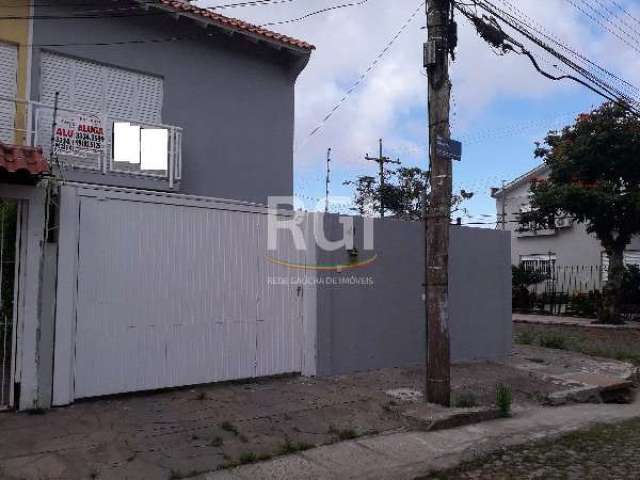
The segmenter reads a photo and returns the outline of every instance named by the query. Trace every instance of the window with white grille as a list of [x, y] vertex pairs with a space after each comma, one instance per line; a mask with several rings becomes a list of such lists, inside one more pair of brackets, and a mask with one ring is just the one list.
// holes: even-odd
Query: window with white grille
[[0, 141], [7, 143], [14, 143], [16, 135], [15, 127], [16, 107], [15, 99], [17, 96], [17, 85], [18, 51], [16, 46], [4, 43], [0, 43]]
[[546, 275], [552, 275], [556, 266], [557, 258], [556, 254], [550, 254], [542, 254], [522, 255], [520, 258], [520, 263], [522, 267], [528, 271], [542, 273]]
[[[51, 53], [44, 53], [41, 62], [41, 89], [40, 102], [53, 107], [57, 91], [58, 93], [59, 121], [69, 114], [80, 113], [95, 118], [94, 124], [101, 124], [104, 128], [105, 146], [99, 155], [92, 154], [85, 149], [79, 154], [74, 155], [70, 153], [71, 158], [65, 161], [76, 166], [99, 169], [106, 161], [114, 160], [113, 169], [133, 173], [150, 173], [165, 174], [168, 168], [166, 160], [167, 152], [159, 152], [157, 148], [142, 150], [135, 159], [130, 152], [125, 161], [118, 162], [124, 150], [134, 148], [131, 144], [126, 146], [113, 144], [113, 139], [123, 141], [132, 135], [118, 136], [124, 129], [113, 126], [129, 124], [137, 126], [143, 132], [142, 137], [147, 139], [154, 134], [143, 130], [149, 129], [155, 132], [160, 126], [162, 119], [163, 91], [163, 79], [156, 76]], [[51, 131], [52, 113], [50, 112], [38, 121], [39, 138], [45, 139], [47, 129]], [[151, 152], [146, 155], [158, 155], [150, 162], [148, 158], [143, 163], [144, 151]], [[142, 168], [150, 164], [155, 168]]]

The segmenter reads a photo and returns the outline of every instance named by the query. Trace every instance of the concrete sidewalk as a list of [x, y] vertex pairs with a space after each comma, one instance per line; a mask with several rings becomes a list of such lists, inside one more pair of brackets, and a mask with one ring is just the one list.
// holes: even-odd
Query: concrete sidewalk
[[515, 323], [541, 325], [577, 326], [596, 329], [629, 330], [640, 330], [640, 322], [630, 321], [621, 325], [612, 325], [596, 323], [595, 319], [575, 317], [546, 315], [528, 314], [523, 314], [513, 313], [512, 318]]
[[437, 432], [414, 432], [393, 434], [345, 442], [319, 448], [258, 464], [249, 465], [194, 477], [198, 480], [294, 479], [299, 480], [360, 479], [375, 480], [379, 479], [412, 480], [437, 471], [454, 467], [463, 462], [501, 448], [554, 437], [565, 433], [588, 428], [597, 423], [614, 423], [640, 417], [640, 400], [636, 400], [632, 405], [583, 405], [554, 408], [540, 408], [517, 413], [514, 418]]

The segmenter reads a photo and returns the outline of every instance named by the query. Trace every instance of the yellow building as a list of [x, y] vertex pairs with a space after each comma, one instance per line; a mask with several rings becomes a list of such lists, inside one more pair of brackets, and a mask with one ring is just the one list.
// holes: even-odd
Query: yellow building
[[29, 97], [31, 50], [30, 42], [32, 24], [30, 1], [0, 0], [0, 142], [9, 143], [24, 144], [27, 139], [26, 103], [22, 102]]

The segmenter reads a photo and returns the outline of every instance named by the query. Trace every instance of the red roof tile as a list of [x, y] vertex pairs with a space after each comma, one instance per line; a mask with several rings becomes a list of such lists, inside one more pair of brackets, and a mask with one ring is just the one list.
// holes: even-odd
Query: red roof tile
[[235, 29], [261, 37], [266, 40], [282, 44], [285, 46], [294, 47], [305, 50], [312, 50], [316, 48], [307, 42], [268, 30], [262, 27], [237, 19], [219, 14], [211, 10], [195, 6], [184, 0], [159, 0], [160, 3], [176, 11], [181, 12], [189, 13], [200, 16], [214, 23], [227, 28]]
[[13, 145], [6, 145], [0, 142], [0, 169], [4, 169], [9, 173], [13, 173], [24, 172], [36, 176], [48, 172], [49, 169], [41, 148], [25, 147]]

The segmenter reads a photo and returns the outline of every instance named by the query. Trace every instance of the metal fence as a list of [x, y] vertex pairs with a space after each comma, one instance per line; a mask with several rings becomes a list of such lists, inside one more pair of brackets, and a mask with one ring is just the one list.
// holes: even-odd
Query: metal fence
[[[31, 101], [4, 96], [0, 95], [0, 141], [7, 143], [40, 147], [48, 161], [52, 155], [61, 167], [78, 168], [105, 174], [113, 172], [135, 176], [164, 178], [172, 185], [181, 179], [182, 161], [182, 128], [176, 126], [137, 121], [133, 119], [115, 118], [103, 112], [82, 112]], [[150, 148], [151, 153], [145, 156], [142, 148], [138, 157], [123, 161], [115, 157], [115, 131], [118, 124], [128, 124], [137, 129], [139, 135], [161, 132], [164, 143], [160, 153]], [[155, 164], [159, 162], [162, 166], [145, 168], [144, 158], [149, 155], [154, 156]], [[140, 138], [135, 139], [133, 144], [141, 142]], [[122, 139], [121, 143], [132, 143]]]

